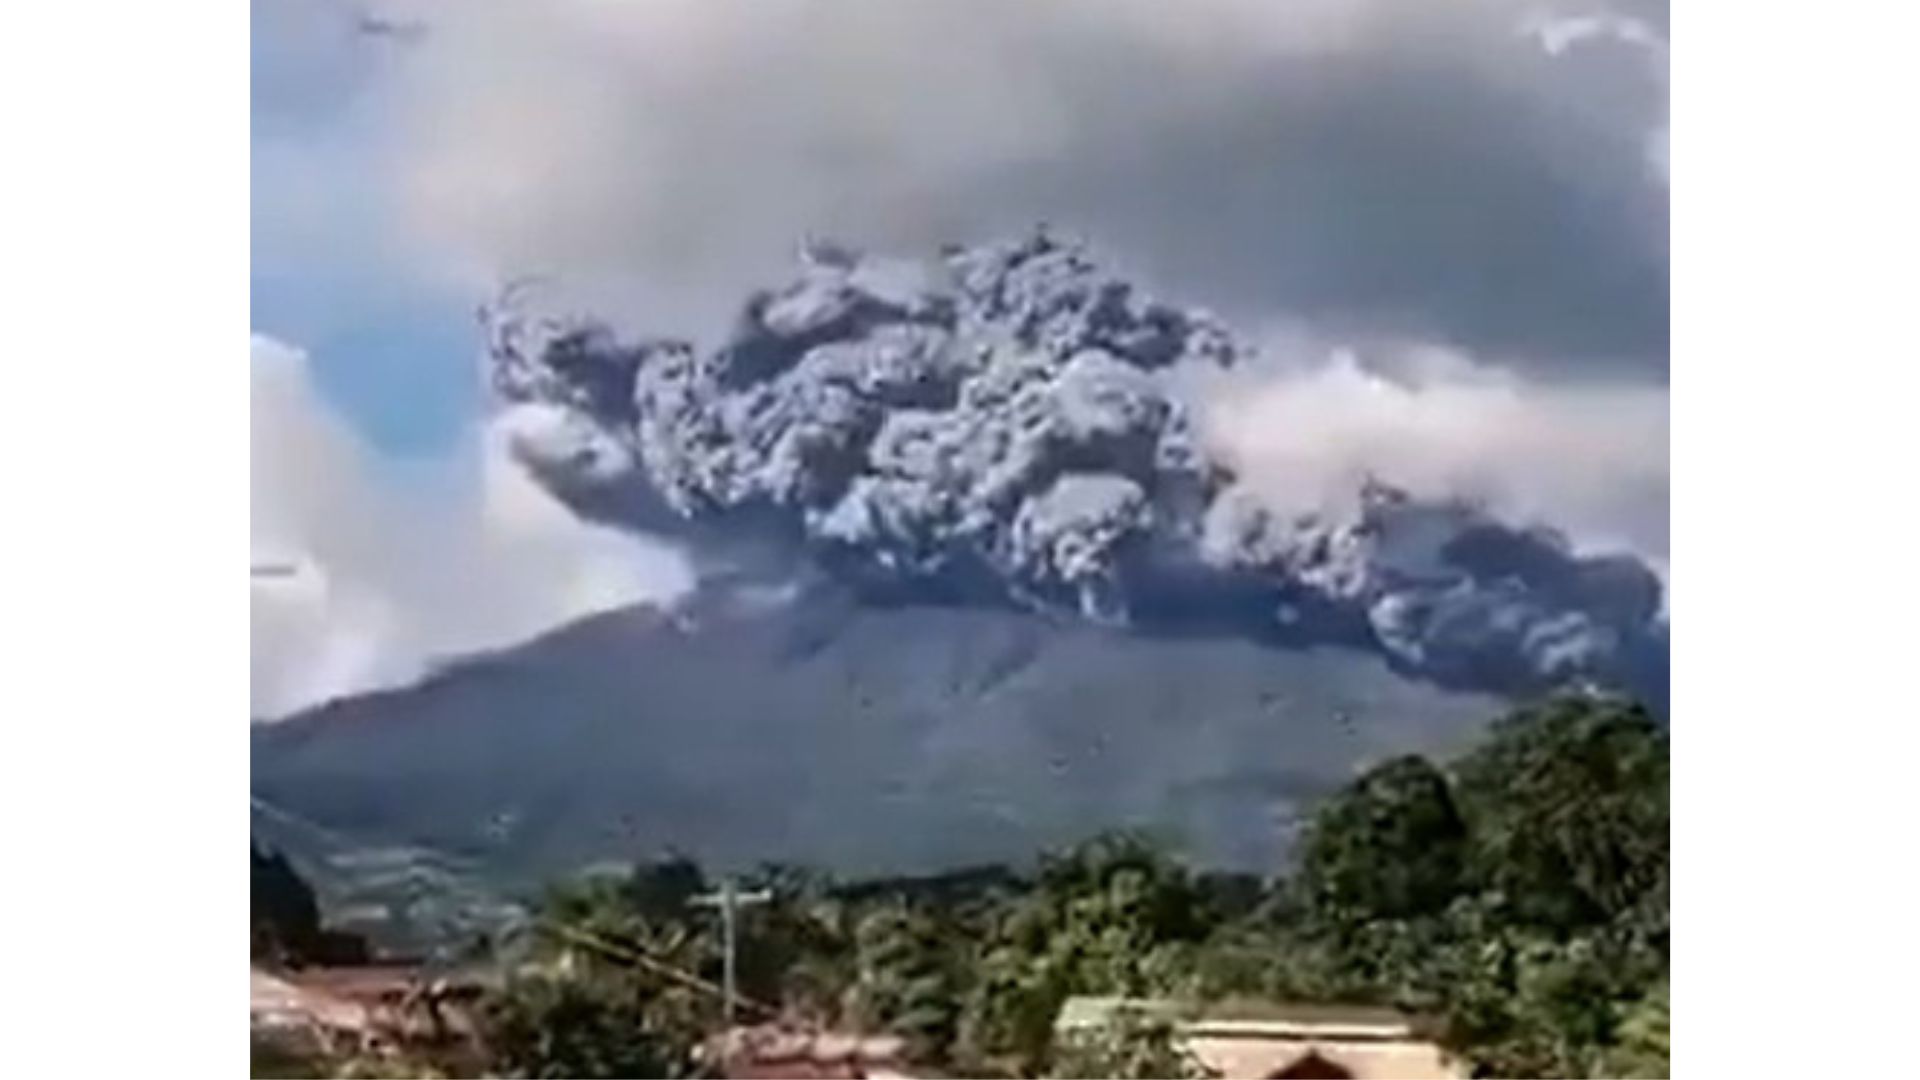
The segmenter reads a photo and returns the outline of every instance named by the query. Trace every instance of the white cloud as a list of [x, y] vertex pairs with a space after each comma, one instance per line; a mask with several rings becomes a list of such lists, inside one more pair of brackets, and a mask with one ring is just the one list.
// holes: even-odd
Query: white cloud
[[1557, 15], [1538, 13], [1523, 22], [1521, 32], [1534, 38], [1549, 55], [1558, 56], [1583, 43], [1612, 40], [1653, 51], [1664, 58], [1667, 46], [1665, 41], [1646, 22], [1613, 12], [1602, 12], [1573, 15]]
[[441, 658], [516, 643], [578, 616], [643, 600], [668, 600], [690, 587], [692, 573], [678, 551], [663, 543], [581, 522], [544, 493], [508, 458], [499, 432], [478, 427], [443, 459], [414, 465], [376, 458], [316, 394], [302, 352], [257, 335], [252, 340], [251, 526], [255, 563], [292, 565], [292, 576], [266, 576], [254, 582], [252, 608], [251, 711], [264, 719], [344, 693], [411, 682]]
[[1320, 510], [1350, 498], [1368, 475], [1429, 496], [1470, 496], [1517, 520], [1553, 525], [1586, 550], [1631, 552], [1661, 566], [1668, 548], [1669, 459], [1669, 399], [1665, 388], [1640, 385], [1546, 385], [1529, 382], [1446, 349], [1399, 346], [1317, 352], [1297, 341], [1269, 350], [1276, 354], [1269, 367], [1223, 378], [1200, 390], [1202, 433], [1251, 488], [1277, 507]]

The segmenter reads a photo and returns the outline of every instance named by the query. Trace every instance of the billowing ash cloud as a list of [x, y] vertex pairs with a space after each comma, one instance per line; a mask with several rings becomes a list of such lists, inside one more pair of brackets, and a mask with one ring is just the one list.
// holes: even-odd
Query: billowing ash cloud
[[1658, 578], [1632, 558], [1582, 558], [1555, 532], [1509, 526], [1468, 502], [1420, 497], [1369, 480], [1342, 509], [1281, 509], [1241, 479], [1198, 438], [1186, 393], [1195, 373], [1233, 371], [1253, 355], [1209, 316], [1157, 301], [1095, 263], [1086, 250], [1040, 231], [1017, 241], [948, 251], [935, 266], [897, 263], [814, 243], [796, 282], [749, 298], [730, 337], [709, 352], [675, 340], [623, 340], [598, 319], [537, 314], [524, 296], [506, 298], [487, 315], [492, 379], [519, 457], [556, 493], [585, 514], [642, 528], [699, 531], [703, 550], [733, 559], [750, 543], [799, 553], [877, 598], [1016, 604], [1157, 631], [1231, 631], [1292, 643], [1334, 642], [1375, 648], [1404, 670], [1449, 683], [1519, 692], [1576, 681], [1615, 685], [1664, 699], [1666, 648]]

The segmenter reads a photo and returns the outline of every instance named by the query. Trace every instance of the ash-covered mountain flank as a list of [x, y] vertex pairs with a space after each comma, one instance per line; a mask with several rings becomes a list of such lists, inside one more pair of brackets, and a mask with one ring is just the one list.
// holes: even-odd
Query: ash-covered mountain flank
[[1656, 575], [1631, 557], [1581, 558], [1552, 530], [1504, 523], [1468, 502], [1423, 500], [1372, 482], [1342, 511], [1287, 512], [1266, 505], [1199, 441], [1181, 375], [1243, 365], [1252, 352], [1206, 315], [1158, 301], [1098, 265], [1083, 247], [1042, 232], [1011, 242], [949, 250], [931, 265], [907, 264], [814, 244], [793, 283], [749, 297], [730, 336], [709, 351], [675, 339], [623, 340], [603, 319], [536, 312], [524, 296], [509, 295], [485, 312], [491, 378], [517, 455], [559, 498], [597, 520], [697, 537], [700, 553], [720, 563], [797, 559], [822, 568], [870, 600], [1029, 608], [1157, 632], [1232, 633], [1284, 645], [1341, 644], [1375, 651], [1401, 672], [1456, 686], [1516, 695], [1574, 683], [1620, 688], [1665, 705], [1668, 637]]

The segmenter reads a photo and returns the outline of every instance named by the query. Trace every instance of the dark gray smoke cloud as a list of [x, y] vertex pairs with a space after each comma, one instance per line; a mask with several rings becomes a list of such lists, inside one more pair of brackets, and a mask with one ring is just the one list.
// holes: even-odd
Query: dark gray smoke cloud
[[1011, 242], [948, 251], [931, 265], [870, 258], [825, 244], [808, 245], [798, 281], [750, 296], [727, 340], [705, 352], [684, 341], [622, 338], [600, 319], [542, 314], [524, 296], [509, 296], [486, 313], [491, 375], [519, 456], [554, 492], [589, 516], [693, 537], [710, 559], [735, 559], [749, 546], [800, 556], [878, 599], [1005, 604], [1073, 614], [1151, 632], [1227, 630], [1294, 644], [1334, 642], [1378, 650], [1402, 669], [1442, 682], [1517, 692], [1586, 681], [1665, 699], [1666, 638], [1658, 578], [1636, 559], [1581, 557], [1555, 532], [1511, 526], [1467, 501], [1419, 497], [1370, 481], [1341, 509], [1297, 510], [1264, 499], [1196, 436], [1186, 387], [1195, 373], [1234, 370], [1252, 355], [1210, 316], [1163, 303], [1098, 265], [1082, 247], [1041, 231]]

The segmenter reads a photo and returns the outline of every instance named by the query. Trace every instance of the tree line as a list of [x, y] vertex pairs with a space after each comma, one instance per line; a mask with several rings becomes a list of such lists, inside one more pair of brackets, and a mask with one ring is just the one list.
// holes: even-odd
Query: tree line
[[[1265, 875], [1200, 871], [1142, 833], [1110, 832], [1021, 868], [992, 866], [918, 878], [848, 881], [796, 867], [767, 867], [755, 877], [774, 900], [741, 913], [737, 977], [747, 1013], [902, 1036], [913, 1059], [953, 1076], [1198, 1076], [1163, 1026], [1143, 1024], [1064, 1044], [1053, 1029], [1061, 1004], [1072, 995], [1154, 997], [1198, 1004], [1232, 998], [1392, 1005], [1424, 1019], [1431, 1035], [1481, 1075], [1666, 1076], [1669, 1038], [1668, 734], [1645, 710], [1624, 701], [1579, 695], [1519, 709], [1493, 723], [1481, 743], [1449, 763], [1408, 755], [1376, 764], [1317, 806], [1288, 863]], [[714, 884], [692, 860], [674, 858], [553, 885], [537, 904], [530, 932], [492, 949], [511, 973], [485, 1005], [488, 1050], [500, 1073], [531, 1076], [688, 1076], [710, 1068], [696, 1049], [718, 1024], [719, 951], [712, 912], [690, 902]]]

